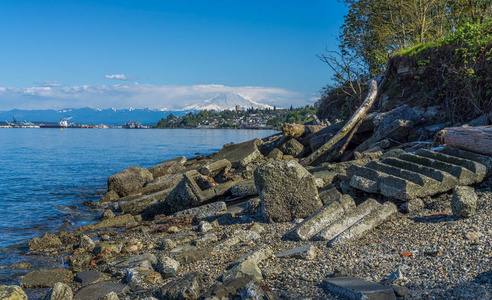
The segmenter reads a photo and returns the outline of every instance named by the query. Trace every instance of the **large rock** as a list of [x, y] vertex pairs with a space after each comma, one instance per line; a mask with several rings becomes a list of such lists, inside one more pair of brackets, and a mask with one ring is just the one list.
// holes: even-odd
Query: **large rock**
[[258, 151], [258, 146], [262, 144], [262, 140], [258, 139], [253, 140], [237, 144], [227, 145], [222, 148], [214, 157], [214, 160], [218, 160], [225, 159], [229, 160], [234, 168], [244, 167], [254, 160], [262, 156], [259, 150]]
[[21, 278], [20, 285], [25, 288], [35, 288], [52, 287], [56, 282], [68, 283], [72, 282], [74, 277], [73, 273], [71, 271], [64, 269], [49, 269], [51, 270], [43, 269], [30, 272], [22, 279]]
[[261, 199], [260, 210], [264, 218], [269, 222], [288, 222], [298, 218], [306, 218], [322, 207], [322, 203], [319, 198], [316, 183], [316, 179], [304, 168], [300, 164], [293, 160], [269, 162], [257, 168], [254, 174], [255, 178], [255, 183]]
[[164, 176], [168, 176], [176, 173], [184, 169], [184, 165], [186, 162], [188, 160], [184, 157], [178, 157], [164, 162], [156, 166], [149, 169], [148, 168], [149, 172], [153, 175], [153, 178], [156, 178]]
[[24, 291], [23, 291], [21, 287], [17, 286], [9, 286], [3, 285], [1, 286], [0, 287], [0, 298], [6, 300], [28, 300], [28, 298]]
[[477, 205], [478, 197], [475, 191], [472, 187], [462, 186], [458, 186], [454, 188], [451, 203], [453, 214], [457, 217], [469, 218], [475, 213]]
[[283, 152], [283, 153], [287, 155], [291, 155], [294, 157], [298, 157], [304, 150], [304, 146], [299, 142], [295, 139], [291, 138], [286, 142], [279, 147], [279, 150]]
[[29, 241], [29, 251], [48, 250], [54, 250], [59, 248], [63, 245], [62, 244], [61, 240], [54, 234], [47, 232], [40, 238], [33, 238], [33, 239]]
[[45, 297], [44, 300], [72, 300], [73, 298], [73, 293], [71, 288], [66, 284], [59, 282], [58, 281], [48, 293]]
[[147, 183], [153, 181], [153, 175], [147, 169], [134, 166], [129, 167], [131, 168], [126, 169], [119, 173], [114, 175], [110, 176], [108, 180], [108, 191], [114, 190], [121, 197], [126, 196], [135, 191], [141, 188]]

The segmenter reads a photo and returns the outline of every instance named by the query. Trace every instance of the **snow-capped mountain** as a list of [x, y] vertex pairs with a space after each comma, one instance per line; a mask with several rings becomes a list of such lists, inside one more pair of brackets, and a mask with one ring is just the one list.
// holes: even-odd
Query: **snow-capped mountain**
[[213, 97], [209, 99], [192, 104], [186, 106], [179, 110], [187, 111], [194, 110], [213, 110], [217, 111], [228, 110], [235, 110], [238, 105], [242, 108], [260, 108], [267, 109], [265, 108], [273, 109], [274, 107], [267, 104], [260, 103], [247, 96], [236, 93], [218, 93]]

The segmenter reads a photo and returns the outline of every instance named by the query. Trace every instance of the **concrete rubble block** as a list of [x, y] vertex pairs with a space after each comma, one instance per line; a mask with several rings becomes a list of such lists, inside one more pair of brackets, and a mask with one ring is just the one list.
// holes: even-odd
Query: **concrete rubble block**
[[[142, 188], [137, 191], [137, 195], [139, 194], [144, 195], [148, 195], [156, 193], [164, 190], [171, 189], [172, 189], [181, 181], [182, 177], [182, 173], [177, 173], [179, 174], [172, 175], [168, 177], [159, 177], [148, 183]], [[126, 198], [120, 199], [121, 200], [131, 200]], [[133, 196], [136, 193], [132, 193]]]
[[404, 203], [400, 206], [401, 211], [402, 211], [406, 213], [411, 213], [416, 212], [421, 210], [425, 207], [425, 203], [419, 198], [414, 198], [416, 199], [412, 199]]
[[168, 282], [159, 289], [160, 299], [169, 300], [179, 300], [198, 299], [200, 295], [200, 291], [201, 285], [200, 283], [201, 279], [200, 275], [195, 273], [189, 273], [183, 277], [175, 279], [169, 282]]
[[321, 240], [330, 241], [342, 232], [372, 212], [381, 208], [383, 206], [373, 199], [369, 199], [359, 205], [352, 210], [347, 212], [322, 230], [313, 237], [314, 240]]
[[317, 255], [318, 250], [317, 247], [311, 244], [307, 244], [302, 246], [287, 250], [283, 252], [279, 253], [275, 255], [277, 258], [294, 258], [308, 260], [313, 260]]
[[67, 284], [59, 282], [55, 283], [48, 293], [46, 295], [44, 299], [45, 300], [72, 300], [73, 298], [73, 291]]
[[397, 209], [396, 205], [390, 202], [385, 202], [380, 209], [376, 209], [348, 228], [339, 234], [333, 239], [328, 243], [328, 246], [334, 246], [342, 244], [352, 239], [356, 239], [361, 237], [367, 233], [383, 223], [390, 217], [394, 214], [397, 213]]
[[28, 298], [24, 291], [23, 291], [21, 287], [13, 285], [8, 286], [6, 285], [1, 285], [0, 288], [0, 295], [2, 299], [9, 300], [28, 300]]
[[249, 259], [239, 263], [235, 266], [227, 271], [226, 272], [223, 277], [224, 281], [229, 280], [238, 279], [236, 278], [247, 276], [251, 276], [255, 279], [259, 281], [263, 280], [263, 276], [260, 269], [254, 261], [250, 259]]
[[330, 184], [319, 190], [319, 197], [323, 204], [324, 205], [325, 205], [340, 198], [342, 195], [336, 188], [333, 184]]
[[148, 207], [143, 213], [151, 215], [164, 214], [171, 214], [194, 207], [205, 204], [215, 197], [220, 196], [230, 191], [230, 189], [236, 184], [232, 181], [221, 184], [216, 184], [208, 177], [203, 176], [196, 171], [189, 171], [184, 174], [182, 179], [179, 183], [164, 200]]
[[284, 153], [280, 150], [278, 148], [274, 148], [266, 157], [266, 159], [281, 160], [283, 157]]
[[308, 240], [327, 226], [333, 222], [345, 213], [345, 211], [342, 205], [339, 201], [332, 201], [332, 202], [324, 206], [319, 210], [314, 213], [299, 224], [287, 233], [285, 237], [291, 237], [297, 240]]
[[304, 168], [298, 162], [291, 160], [285, 161], [275, 161], [264, 164], [257, 168], [254, 173], [255, 183], [261, 199], [260, 206], [260, 210], [263, 218], [269, 222], [288, 222], [298, 218], [305, 218], [312, 214], [322, 207], [322, 203], [319, 197], [315, 178]]
[[40, 238], [34, 238], [29, 241], [29, 251], [48, 250], [54, 250], [59, 248], [63, 245], [62, 244], [61, 240], [54, 234], [47, 232]]
[[486, 170], [487, 175], [485, 176], [490, 176], [492, 172], [492, 157], [485, 155], [478, 154], [471, 152], [455, 148], [451, 148], [443, 147], [445, 148], [441, 148], [437, 149], [437, 151], [444, 154], [461, 158], [477, 162], [485, 166], [487, 171]]
[[201, 168], [200, 167], [199, 173], [200, 173], [205, 176], [214, 177], [218, 176], [217, 175], [226, 173], [231, 169], [232, 165], [230, 161], [226, 159], [223, 159], [216, 161], [206, 165]]
[[256, 159], [262, 156], [257, 147], [263, 143], [260, 139], [253, 140], [237, 144], [229, 145], [225, 146], [214, 156], [214, 160], [218, 160], [225, 159], [229, 160], [234, 168], [244, 167]]
[[455, 156], [448, 155], [440, 152], [423, 149], [416, 150], [416, 154], [422, 156], [437, 160], [451, 164], [457, 165], [467, 169], [472, 172], [476, 176], [473, 176], [475, 181], [471, 184], [482, 181], [487, 173], [487, 167], [479, 162], [468, 159]]
[[392, 288], [389, 286], [374, 283], [360, 278], [350, 277], [337, 277], [333, 278], [327, 278], [323, 280], [322, 287], [326, 290], [330, 292], [344, 296], [348, 299], [359, 300], [365, 299], [370, 300], [395, 300], [396, 298]]
[[126, 197], [117, 202], [119, 209], [124, 213], [128, 213], [134, 215], [142, 213], [148, 206], [158, 203], [160, 201], [162, 201], [172, 192], [173, 188], [171, 188], [161, 191], [148, 195], [141, 196], [136, 198], [132, 197], [132, 199], [128, 200], [125, 199]]
[[126, 169], [119, 173], [114, 175], [110, 176], [108, 180], [108, 190], [117, 192], [120, 197], [124, 197], [137, 190], [143, 187], [147, 183], [153, 181], [153, 175], [147, 169], [134, 166], [129, 167], [131, 168]]
[[126, 215], [121, 215], [111, 219], [107, 219], [97, 223], [80, 227], [77, 231], [82, 232], [92, 231], [97, 230], [113, 227], [118, 227], [125, 226], [127, 225], [135, 222], [135, 218], [130, 214], [124, 214]]
[[237, 262], [242, 262], [246, 260], [252, 260], [257, 264], [258, 264], [265, 260], [274, 256], [273, 250], [269, 247], [267, 246], [259, 249], [253, 252], [246, 254], [240, 258]]
[[74, 300], [88, 300], [99, 299], [104, 297], [108, 294], [112, 292], [116, 293], [118, 295], [122, 296], [130, 291], [130, 287], [124, 284], [107, 281], [102, 282], [91, 285], [84, 287], [77, 292], [74, 296]]
[[291, 155], [294, 157], [298, 157], [304, 150], [304, 146], [294, 138], [290, 138], [289, 140], [281, 145], [280, 145], [278, 149], [284, 153], [286, 155]]
[[350, 186], [372, 193], [378, 192], [388, 197], [391, 197], [402, 200], [408, 200], [417, 197], [423, 196], [424, 192], [421, 187], [421, 186], [405, 179], [374, 170], [370, 168], [353, 165], [347, 169], [347, 175], [351, 177]]
[[474, 188], [465, 186], [456, 186], [453, 191], [453, 196], [451, 202], [451, 206], [454, 216], [461, 218], [468, 218], [472, 216], [475, 212], [477, 207], [478, 197], [475, 192]]
[[23, 277], [20, 281], [20, 286], [24, 288], [37, 288], [52, 287], [55, 283], [59, 282], [66, 283], [72, 283], [74, 276], [72, 272], [68, 270], [64, 269], [40, 269], [35, 271], [30, 272]]
[[178, 157], [164, 162], [158, 165], [148, 169], [149, 171], [153, 176], [155, 178], [172, 175], [184, 169], [184, 165], [187, 161], [186, 157], [181, 156], [183, 157]]
[[332, 183], [339, 174], [340, 173], [329, 171], [317, 171], [319, 172], [314, 172], [312, 173], [315, 178], [318, 178], [323, 180], [325, 184], [327, 184]]
[[258, 195], [258, 192], [255, 185], [253, 180], [246, 180], [248, 181], [240, 182], [238, 183], [231, 188], [231, 192], [232, 196], [237, 197], [245, 197]]
[[456, 177], [459, 183], [465, 185], [470, 184], [475, 181], [475, 177], [473, 173], [469, 170], [463, 167], [449, 163], [419, 155], [411, 153], [405, 153], [398, 156], [398, 159], [410, 162], [439, 170], [448, 173], [453, 176]]
[[176, 212], [173, 216], [177, 218], [180, 217], [184, 217], [194, 215], [199, 219], [207, 218], [208, 217], [217, 216], [223, 214], [227, 212], [227, 208], [226, 203], [222, 201], [218, 201], [213, 203], [207, 204], [201, 206], [180, 211]]

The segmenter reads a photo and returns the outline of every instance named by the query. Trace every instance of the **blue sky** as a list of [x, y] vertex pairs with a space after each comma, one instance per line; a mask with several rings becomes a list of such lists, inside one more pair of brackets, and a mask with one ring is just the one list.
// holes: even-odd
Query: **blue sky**
[[262, 102], [280, 106], [299, 106], [311, 103], [318, 97], [320, 88], [330, 82], [331, 71], [315, 56], [324, 52], [325, 48], [336, 49], [337, 37], [347, 7], [335, 0], [285, 1], [268, 0], [232, 1], [126, 1], [122, 0], [70, 1], [1, 0], [0, 8], [0, 110], [81, 107], [149, 108], [170, 109], [185, 105], [194, 100], [205, 99], [218, 92], [238, 92]]

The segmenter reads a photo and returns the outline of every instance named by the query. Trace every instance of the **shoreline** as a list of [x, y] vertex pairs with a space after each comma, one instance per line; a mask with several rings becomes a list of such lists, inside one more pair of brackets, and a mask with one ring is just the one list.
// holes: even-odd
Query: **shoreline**
[[[266, 222], [258, 208], [260, 204], [254, 170], [265, 164], [290, 164], [298, 161], [289, 155], [274, 158], [256, 154], [259, 148], [265, 153], [278, 148], [280, 135], [276, 134], [261, 141], [255, 140], [235, 145], [239, 147], [226, 153], [227, 159], [222, 158], [225, 147], [217, 153], [188, 159], [175, 158], [148, 169], [136, 168], [135, 173], [152, 173], [152, 179], [124, 195], [115, 195], [115, 190], [128, 188], [128, 182], [112, 188], [101, 200], [90, 204], [93, 208], [102, 212], [102, 221], [79, 228], [72, 233], [64, 232], [32, 240], [30, 255], [47, 255], [60, 258], [66, 256], [67, 270], [54, 270], [48, 275], [30, 271], [20, 282], [26, 293], [41, 300], [55, 282], [44, 283], [43, 287], [37, 286], [39, 280], [53, 278], [64, 283], [80, 298], [89, 287], [105, 292], [103, 284], [97, 282], [118, 284], [117, 294], [135, 299], [178, 297], [176, 289], [188, 286], [204, 299], [219, 299], [230, 294], [239, 295], [259, 287], [267, 299], [298, 299], [303, 296], [312, 299], [339, 299], [340, 296], [327, 290], [323, 282], [332, 276], [354, 276], [389, 287], [409, 299], [432, 298], [452, 298], [458, 295], [472, 295], [480, 299], [490, 296], [489, 267], [492, 255], [491, 232], [487, 225], [492, 223], [492, 217], [485, 212], [492, 210], [491, 178], [485, 180], [478, 188], [479, 201], [476, 214], [467, 220], [454, 217], [450, 205], [450, 192], [425, 199], [425, 207], [406, 214], [398, 212], [360, 238], [335, 247], [330, 246], [326, 241], [296, 241], [286, 237], [301, 221]], [[206, 178], [214, 178], [214, 182], [201, 182], [200, 191], [214, 188], [214, 196], [209, 199], [199, 191], [197, 196], [202, 205], [190, 205], [197, 208], [183, 215], [182, 210], [163, 205], [172, 193], [181, 200], [184, 196], [175, 191], [184, 189], [187, 174], [198, 171]], [[352, 189], [347, 191], [359, 206], [370, 196]], [[256, 157], [243, 163], [235, 156], [245, 148], [251, 150], [248, 154]], [[79, 276], [81, 272], [88, 272], [99, 279], [89, 282]], [[279, 254], [300, 247], [299, 254], [284, 257]], [[318, 169], [310, 167], [308, 173], [320, 175]], [[386, 199], [381, 196], [369, 195], [382, 203]], [[231, 182], [235, 182], [223, 194], [221, 189]], [[324, 182], [322, 186], [326, 187], [327, 177], [320, 177]], [[210, 209], [211, 204], [224, 203]], [[242, 257], [249, 254], [249, 260]]]

